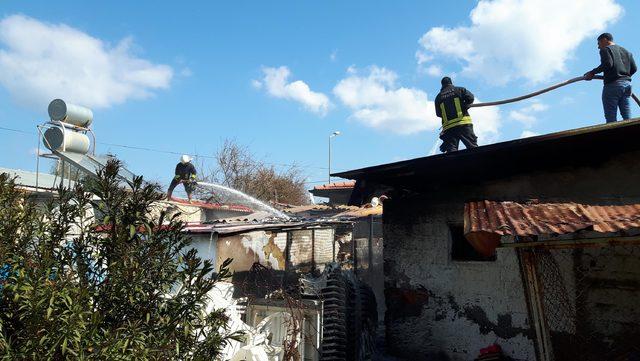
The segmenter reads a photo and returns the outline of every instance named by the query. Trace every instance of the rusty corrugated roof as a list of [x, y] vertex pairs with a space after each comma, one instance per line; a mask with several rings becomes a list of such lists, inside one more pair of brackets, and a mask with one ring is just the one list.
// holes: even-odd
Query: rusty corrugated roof
[[314, 190], [331, 190], [346, 189], [350, 189], [354, 188], [355, 184], [355, 181], [345, 181], [341, 182], [335, 182], [321, 185], [317, 186], [314, 187]]
[[332, 205], [316, 204], [311, 204], [307, 205], [296, 206], [292, 207], [283, 209], [284, 213], [295, 214], [304, 212], [315, 211], [326, 211], [343, 212], [352, 210], [356, 210], [359, 208], [354, 206], [339, 205], [335, 205], [331, 206]]
[[565, 234], [572, 233], [582, 230], [591, 230], [601, 233], [616, 232], [633, 228], [640, 228], [640, 204], [616, 205], [595, 205], [572, 203], [535, 202], [523, 203], [508, 201], [491, 201], [485, 200], [465, 203], [465, 234], [476, 233], [490, 233], [500, 235], [509, 235], [524, 236]]

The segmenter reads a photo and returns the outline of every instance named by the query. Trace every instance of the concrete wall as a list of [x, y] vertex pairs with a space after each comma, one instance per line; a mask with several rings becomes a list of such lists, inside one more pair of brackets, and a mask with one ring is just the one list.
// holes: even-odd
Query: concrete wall
[[462, 223], [463, 211], [458, 205], [434, 204], [427, 206], [403, 202], [385, 211], [384, 220], [385, 295], [387, 308], [385, 320], [388, 346], [400, 356], [448, 360], [471, 360], [478, 356], [479, 350], [496, 342], [501, 345], [506, 353], [517, 359], [530, 360], [536, 358], [527, 321], [527, 307], [523, 292], [518, 263], [513, 250], [499, 250], [495, 262], [467, 262], [453, 261], [450, 256], [451, 246], [448, 223]]
[[450, 188], [443, 186], [430, 189], [417, 194], [393, 196], [384, 203], [384, 254], [387, 339], [390, 350], [403, 357], [451, 360], [470, 360], [477, 356], [480, 349], [496, 342], [501, 345], [506, 353], [516, 359], [535, 360], [533, 335], [529, 327], [527, 310], [517, 258], [514, 250], [499, 249], [495, 262], [461, 262], [451, 260], [451, 243], [449, 224], [463, 224], [464, 201], [484, 199], [503, 200], [547, 199], [601, 203], [640, 202], [640, 153], [625, 155], [596, 166], [546, 171], [535, 171], [529, 174], [472, 185], [460, 185]]

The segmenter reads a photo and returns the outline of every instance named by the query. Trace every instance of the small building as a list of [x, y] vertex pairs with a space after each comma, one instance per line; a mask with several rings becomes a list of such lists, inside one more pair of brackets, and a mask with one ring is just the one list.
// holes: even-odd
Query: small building
[[[355, 359], [355, 353], [370, 352], [376, 330], [378, 314], [375, 291], [356, 278], [355, 264], [349, 258], [340, 263], [341, 242], [347, 240], [351, 248], [356, 247], [356, 239], [352, 240], [353, 221], [335, 219], [313, 220], [256, 219], [250, 216], [187, 225], [184, 230], [189, 233], [200, 257], [212, 260], [217, 267], [227, 259], [234, 259], [228, 266], [233, 273], [231, 281], [233, 288], [232, 298], [243, 304], [242, 320], [252, 327], [260, 328], [260, 324], [275, 317], [271, 322], [280, 323], [271, 327], [273, 346], [281, 347], [284, 339], [295, 334], [300, 340], [295, 344], [300, 359], [309, 361], [329, 359], [332, 355], [340, 359]], [[362, 272], [371, 272], [360, 266]]]
[[640, 144], [640, 120], [631, 120], [499, 143], [466, 150], [344, 172], [334, 176], [357, 180], [355, 188], [365, 199], [377, 188], [387, 188], [383, 215], [386, 340], [389, 350], [402, 358], [436, 360], [470, 360], [478, 357], [480, 350], [495, 343], [509, 356], [516, 360], [617, 359], [638, 355], [640, 312], [637, 306], [640, 295]]
[[352, 193], [355, 182], [353, 181], [345, 181], [341, 182], [335, 182], [316, 186], [309, 192], [314, 196], [319, 197], [328, 198], [328, 203], [332, 205], [344, 205], [348, 204]]

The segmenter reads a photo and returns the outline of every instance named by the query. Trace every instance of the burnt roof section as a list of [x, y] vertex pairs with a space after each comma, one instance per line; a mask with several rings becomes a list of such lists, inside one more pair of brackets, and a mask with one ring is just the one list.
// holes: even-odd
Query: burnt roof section
[[514, 175], [569, 166], [594, 166], [624, 153], [640, 150], [640, 117], [631, 120], [587, 127], [487, 145], [471, 149], [402, 161], [332, 174], [332, 176], [394, 186], [402, 186], [410, 188], [422, 188], [428, 185], [444, 183], [448, 184], [473, 183], [486, 180], [503, 178]]

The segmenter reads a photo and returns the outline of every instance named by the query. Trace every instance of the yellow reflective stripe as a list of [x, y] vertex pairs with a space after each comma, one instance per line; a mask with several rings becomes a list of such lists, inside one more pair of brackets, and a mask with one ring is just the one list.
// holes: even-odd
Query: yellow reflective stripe
[[470, 116], [464, 116], [461, 118], [451, 119], [450, 121], [445, 124], [443, 122], [443, 130], [446, 130], [456, 126], [464, 125], [468, 124], [472, 124], [472, 120]]
[[455, 99], [454, 97], [454, 102], [457, 114], [457, 118], [461, 118], [463, 117], [462, 106], [461, 108], [460, 98], [456, 97]]
[[440, 107], [442, 114], [442, 129], [445, 130], [449, 129], [455, 126], [470, 124], [472, 124], [471, 116], [465, 116], [462, 109], [460, 98], [454, 98], [454, 102], [457, 117], [452, 119], [448, 119], [446, 113], [444, 103], [440, 103]]
[[443, 102], [442, 104], [441, 102], [440, 106], [442, 117], [442, 122], [443, 126], [448, 122], [447, 117], [446, 110]]

